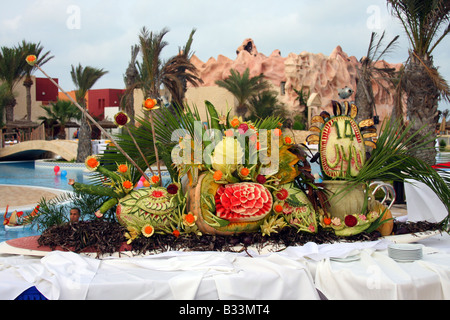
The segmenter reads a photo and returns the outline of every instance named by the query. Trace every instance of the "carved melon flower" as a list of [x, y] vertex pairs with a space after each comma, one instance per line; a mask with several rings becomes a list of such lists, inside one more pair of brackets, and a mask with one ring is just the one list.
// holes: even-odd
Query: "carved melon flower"
[[334, 217], [331, 219], [331, 223], [335, 226], [339, 226], [341, 225], [341, 221], [340, 218], [336, 217]]
[[272, 209], [273, 199], [269, 191], [262, 185], [254, 183], [236, 183], [234, 184], [228, 184], [220, 187], [215, 195], [216, 213], [218, 217], [233, 222], [248, 222], [259, 221], [268, 215]]
[[155, 99], [147, 98], [143, 103], [143, 108], [145, 111], [149, 111], [159, 109], [159, 107], [157, 107], [157, 100]]
[[240, 134], [244, 134], [248, 131], [249, 127], [247, 123], [243, 123], [239, 125], [238, 130]]
[[238, 164], [240, 164], [243, 162], [244, 152], [239, 142], [235, 139], [231, 137], [226, 137], [216, 145], [212, 159], [212, 166], [216, 171], [219, 170], [224, 173], [233, 172], [236, 170]]
[[277, 128], [273, 130], [273, 134], [278, 137], [280, 137], [282, 135], [282, 131], [278, 128]]
[[246, 180], [250, 179], [249, 174], [250, 176], [250, 169], [249, 169], [246, 167], [242, 167], [238, 170], [238, 174], [241, 179], [248, 179]]
[[173, 230], [172, 234], [177, 238], [179, 237], [181, 233], [180, 232], [178, 229], [174, 229], [176, 230]]
[[230, 121], [230, 125], [234, 128], [236, 128], [241, 124], [242, 120], [242, 118], [238, 118], [237, 116], [234, 116], [232, 120]]
[[278, 233], [278, 231], [282, 229], [287, 225], [283, 218], [278, 218], [277, 220], [277, 216], [272, 216], [271, 218], [266, 220], [261, 226], [262, 237], [263, 236], [270, 236], [271, 233]]
[[188, 227], [190, 227], [194, 226], [197, 220], [197, 216], [196, 216], [191, 212], [187, 213], [189, 214], [183, 214], [182, 217], [183, 224]]
[[284, 136], [284, 142], [286, 145], [290, 145], [293, 144], [293, 141], [291, 137], [290, 136], [286, 136], [285, 138]]
[[223, 115], [219, 116], [219, 124], [224, 125], [226, 125], [227, 120], [227, 116], [226, 115]]
[[92, 156], [87, 157], [85, 161], [85, 164], [88, 170], [92, 172], [96, 171], [100, 164], [96, 156], [92, 155]]
[[153, 235], [155, 231], [154, 227], [148, 224], [144, 226], [141, 230], [141, 231], [144, 236], [148, 238], [152, 236], [153, 236]]
[[265, 184], [267, 181], [266, 177], [263, 175], [259, 174], [256, 178], [256, 181], [261, 184]]
[[280, 190], [275, 193], [275, 197], [279, 200], [282, 201], [288, 198], [289, 194], [289, 193], [285, 188], [281, 188]]
[[126, 173], [128, 170], [128, 166], [123, 164], [121, 165], [119, 165], [118, 168], [118, 172], [122, 173]]
[[26, 61], [30, 66], [34, 66], [37, 62], [37, 57], [34, 55], [29, 55], [26, 57]]
[[283, 208], [284, 204], [283, 202], [275, 202], [273, 208], [273, 210], [277, 213], [281, 213], [283, 212]]
[[125, 238], [128, 239], [127, 242], [127, 244], [131, 244], [131, 242], [137, 238], [138, 234], [138, 232], [136, 228], [131, 226], [128, 226], [127, 229], [128, 232], [125, 233]]
[[222, 171], [218, 170], [215, 173], [214, 171], [213, 177], [215, 181], [220, 181], [222, 179], [223, 175]]
[[127, 180], [128, 181], [124, 181], [122, 184], [123, 189], [127, 192], [131, 191], [133, 188], [133, 184], [132, 182]]
[[120, 128], [121, 128], [126, 125], [130, 122], [130, 119], [127, 114], [123, 112], [118, 112], [114, 117], [114, 123]]
[[154, 186], [159, 186], [160, 182], [160, 180], [159, 176], [155, 175], [151, 177], [151, 184]]

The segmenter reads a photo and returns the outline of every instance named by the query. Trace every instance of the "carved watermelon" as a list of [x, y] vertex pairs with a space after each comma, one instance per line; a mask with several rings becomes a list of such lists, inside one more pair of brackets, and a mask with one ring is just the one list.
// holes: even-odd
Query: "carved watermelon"
[[245, 182], [241, 183], [229, 184], [220, 187], [217, 191], [215, 198], [216, 210], [216, 215], [221, 218], [233, 222], [251, 222], [260, 220], [266, 217], [272, 209], [272, 197], [269, 191], [263, 185], [255, 183], [248, 183]]
[[274, 206], [281, 205], [283, 216], [286, 222], [298, 230], [311, 233], [317, 233], [318, 229], [317, 220], [317, 215], [312, 204], [304, 192], [296, 187], [295, 187], [294, 183], [290, 183], [281, 186], [279, 190], [274, 193], [274, 197], [275, 201]]
[[246, 232], [255, 232], [259, 231], [265, 217], [271, 212], [273, 204], [273, 199], [271, 194], [262, 184], [241, 182], [241, 183], [222, 185], [215, 183], [211, 173], [207, 173], [199, 177], [199, 181], [195, 188], [191, 188], [189, 192], [189, 209], [197, 218], [196, 224], [201, 232], [206, 234], [229, 235]]
[[123, 198], [119, 200], [116, 213], [118, 220], [122, 225], [135, 227], [139, 230], [143, 227], [148, 224], [152, 225], [156, 230], [166, 228], [170, 223], [170, 219], [167, 219], [174, 213], [178, 206], [176, 199], [173, 194], [170, 194], [165, 188], [158, 187], [154, 188], [144, 188], [133, 191]]
[[365, 144], [358, 126], [356, 122], [351, 117], [345, 116], [339, 116], [332, 118], [324, 124], [320, 138], [319, 148], [321, 165], [323, 173], [327, 176], [333, 178], [342, 178], [346, 176], [357, 176], [365, 162]]

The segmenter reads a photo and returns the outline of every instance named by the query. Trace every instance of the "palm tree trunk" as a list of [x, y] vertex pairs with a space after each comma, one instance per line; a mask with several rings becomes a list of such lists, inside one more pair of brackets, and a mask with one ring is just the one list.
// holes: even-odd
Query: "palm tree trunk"
[[134, 84], [136, 80], [131, 79], [127, 79], [127, 87], [125, 95], [125, 103], [124, 110], [129, 116], [131, 125], [135, 125], [135, 119], [134, 121], [135, 116], [134, 103]]
[[62, 140], [66, 140], [66, 138], [65, 125], [61, 125], [60, 128], [60, 132], [58, 134], [58, 139]]
[[6, 121], [7, 123], [15, 121], [14, 120], [14, 109], [17, 102], [15, 98], [13, 98], [9, 100], [8, 101], [5, 105], [5, 113]]
[[242, 117], [244, 119], [248, 111], [248, 107], [244, 104], [239, 104], [236, 108], [236, 112], [237, 116]]
[[31, 87], [33, 84], [31, 77], [30, 78], [28, 75], [23, 84], [25, 86], [26, 90], [26, 95], [27, 113], [27, 120], [31, 122], [32, 108]]
[[373, 92], [372, 83], [370, 77], [371, 76], [367, 77], [364, 71], [358, 71], [357, 87], [355, 97], [355, 103], [358, 108], [358, 114], [357, 118], [358, 122], [366, 119], [373, 118], [374, 114], [374, 96]]
[[92, 147], [91, 136], [92, 134], [91, 127], [85, 115], [83, 114], [82, 116], [80, 129], [79, 134], [79, 139], [77, 155], [77, 163], [83, 163], [86, 159], [86, 158], [92, 154]]
[[439, 91], [432, 79], [430, 77], [427, 68], [434, 69], [432, 60], [421, 60], [425, 63], [423, 64], [411, 53], [410, 61], [406, 66], [404, 84], [407, 95], [407, 118], [411, 121], [413, 132], [420, 131], [414, 140], [416, 141], [428, 135], [430, 137], [426, 140], [432, 140], [422, 149], [414, 152], [414, 156], [424, 161], [430, 165], [436, 164], [436, 156], [437, 152], [435, 147], [436, 131], [436, 127], [439, 117], [438, 111]]

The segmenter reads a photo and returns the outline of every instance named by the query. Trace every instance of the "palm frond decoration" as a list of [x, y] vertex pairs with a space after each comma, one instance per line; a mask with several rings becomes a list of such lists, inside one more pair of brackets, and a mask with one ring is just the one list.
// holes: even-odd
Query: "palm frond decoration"
[[[116, 140], [123, 150], [131, 156], [136, 162], [139, 167], [143, 170], [147, 169], [146, 163], [153, 164], [157, 161], [153, 145], [153, 140], [157, 140], [157, 145], [158, 151], [173, 181], [178, 181], [178, 176], [170, 160], [171, 152], [174, 146], [178, 143], [178, 139], [188, 135], [195, 138], [199, 134], [203, 137], [203, 132], [195, 134], [195, 121], [201, 121], [197, 107], [187, 107], [185, 111], [178, 109], [174, 112], [167, 108], [162, 108], [154, 112], [155, 137], [153, 137], [151, 125], [147, 118], [140, 117], [136, 117], [136, 126], [129, 125], [130, 134], [124, 131], [116, 136]], [[114, 146], [110, 151], [102, 156], [102, 163], [106, 164], [108, 168], [113, 168], [118, 163], [125, 163], [126, 159]], [[140, 174], [138, 170], [132, 171], [132, 182], [136, 183], [140, 178]], [[145, 161], [138, 150], [133, 139], [135, 140], [146, 159]]]
[[389, 181], [404, 181], [410, 183], [419, 182], [423, 183], [435, 192], [438, 197], [443, 203], [449, 212], [449, 214], [442, 222], [442, 227], [447, 231], [450, 215], [450, 173], [443, 170], [437, 170], [422, 160], [412, 156], [415, 151], [425, 148], [429, 142], [429, 136], [421, 137], [418, 141], [416, 136], [420, 134], [419, 130], [415, 132], [410, 131], [414, 124], [404, 126], [400, 120], [393, 121], [388, 118], [383, 124], [380, 136], [377, 142], [377, 147], [373, 152], [369, 160], [356, 177], [346, 177], [349, 181], [353, 182], [346, 190], [350, 189], [359, 184], [374, 180]]

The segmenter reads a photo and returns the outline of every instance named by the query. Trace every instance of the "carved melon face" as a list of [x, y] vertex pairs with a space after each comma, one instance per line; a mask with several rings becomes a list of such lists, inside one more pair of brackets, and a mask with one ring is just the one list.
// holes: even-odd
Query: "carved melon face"
[[152, 225], [156, 229], [160, 229], [165, 227], [170, 221], [167, 216], [170, 215], [176, 210], [178, 203], [174, 198], [174, 195], [170, 194], [165, 188], [155, 187], [157, 188], [144, 188], [133, 191], [125, 197], [120, 200], [117, 209], [116, 214], [119, 222], [126, 226], [132, 226], [139, 230], [144, 226], [148, 224]]
[[316, 116], [311, 119], [313, 124], [309, 129], [314, 133], [307, 137], [307, 142], [311, 144], [319, 144], [320, 162], [323, 174], [330, 178], [344, 178], [347, 176], [357, 176], [364, 165], [366, 160], [366, 148], [376, 148], [376, 144], [371, 140], [377, 136], [373, 120], [371, 119], [361, 121], [359, 125], [353, 120], [357, 115], [357, 106], [344, 101], [343, 107], [340, 103], [333, 101], [334, 118], [324, 111], [320, 116]]
[[341, 178], [347, 175], [354, 176], [358, 175], [365, 162], [365, 147], [361, 133], [355, 121], [351, 118], [347, 116], [340, 116], [333, 118], [324, 124], [321, 135], [319, 147], [321, 166], [324, 174], [333, 178]]

